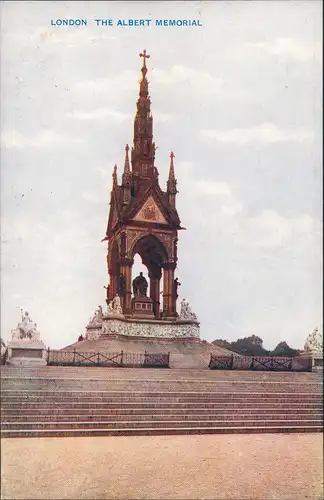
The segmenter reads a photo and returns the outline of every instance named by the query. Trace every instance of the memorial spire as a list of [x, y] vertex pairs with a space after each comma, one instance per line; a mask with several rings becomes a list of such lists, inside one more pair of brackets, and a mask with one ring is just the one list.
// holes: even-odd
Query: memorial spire
[[117, 172], [117, 165], [115, 164], [113, 168], [113, 172], [112, 176], [113, 182], [113, 189], [117, 188], [118, 187]]
[[172, 151], [170, 154], [170, 160], [169, 175], [167, 183], [167, 190], [169, 202], [172, 207], [175, 208], [175, 197], [177, 193], [177, 182], [175, 177], [174, 160], [175, 155]]
[[125, 149], [125, 155], [124, 168], [123, 177], [125, 176], [129, 176], [130, 172], [129, 154], [129, 146], [130, 145], [126, 144]]
[[123, 204], [126, 205], [130, 202], [131, 196], [131, 178], [132, 176], [130, 168], [129, 157], [129, 148], [128, 144], [126, 144], [125, 149], [125, 154], [124, 169], [122, 177], [123, 200]]
[[157, 170], [154, 166], [155, 152], [155, 145], [153, 141], [153, 119], [150, 108], [151, 104], [149, 93], [147, 75], [148, 69], [145, 61], [150, 58], [145, 49], [139, 55], [143, 60], [142, 68], [141, 69], [142, 77], [140, 81], [139, 94], [137, 102], [137, 108], [134, 123], [134, 133], [133, 146], [131, 154], [132, 170], [135, 177], [135, 182], [140, 180], [157, 178]]

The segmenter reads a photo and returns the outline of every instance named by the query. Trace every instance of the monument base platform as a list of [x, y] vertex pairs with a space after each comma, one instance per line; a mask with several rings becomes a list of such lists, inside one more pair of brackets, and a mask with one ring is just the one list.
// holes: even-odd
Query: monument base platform
[[170, 353], [170, 369], [201, 369], [209, 371], [208, 366], [210, 359], [210, 354], [227, 355], [229, 351], [199, 339], [171, 339], [131, 337], [120, 335], [101, 335], [97, 340], [85, 340], [77, 342], [64, 348], [64, 350], [74, 350], [87, 353], [93, 352], [114, 353], [118, 353], [122, 351], [126, 353], [137, 353], [142, 354], [146, 351], [148, 353]]
[[170, 368], [208, 369], [211, 353], [221, 355], [228, 355], [229, 351], [200, 339], [199, 323], [191, 320], [164, 321], [160, 320], [149, 320], [130, 318], [126, 318], [121, 314], [102, 315], [100, 321], [87, 325], [86, 338], [64, 348], [64, 350], [74, 350], [87, 353], [95, 352], [110, 353], [117, 353], [122, 351], [126, 353], [170, 353]]

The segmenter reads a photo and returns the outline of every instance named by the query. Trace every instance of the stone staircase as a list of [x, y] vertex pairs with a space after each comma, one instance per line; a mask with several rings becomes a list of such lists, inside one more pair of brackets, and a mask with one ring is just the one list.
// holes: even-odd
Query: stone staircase
[[80, 436], [126, 435], [150, 435], [285, 432], [321, 432], [323, 423], [322, 390], [322, 376], [315, 373], [294, 373], [192, 370], [186, 369], [129, 369], [125, 368], [45, 367], [29, 368], [4, 366], [1, 371], [1, 416], [1, 437]]

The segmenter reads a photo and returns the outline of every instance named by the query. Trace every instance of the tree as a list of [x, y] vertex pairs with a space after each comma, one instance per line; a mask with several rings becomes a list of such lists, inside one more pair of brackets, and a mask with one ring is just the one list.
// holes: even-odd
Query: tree
[[240, 354], [248, 356], [265, 356], [269, 355], [269, 351], [263, 348], [263, 341], [259, 336], [254, 335], [247, 337], [243, 338], [231, 343], [232, 349], [233, 350]]
[[298, 355], [299, 351], [292, 348], [284, 341], [283, 341], [278, 343], [278, 344], [272, 352], [271, 350], [271, 356], [279, 356], [294, 357]]

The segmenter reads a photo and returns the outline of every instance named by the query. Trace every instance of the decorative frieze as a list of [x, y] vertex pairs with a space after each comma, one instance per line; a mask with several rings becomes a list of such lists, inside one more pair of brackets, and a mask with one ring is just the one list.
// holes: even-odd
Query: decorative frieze
[[199, 323], [192, 321], [176, 321], [172, 322], [162, 321], [134, 320], [111, 318], [104, 316], [102, 325], [101, 334], [110, 335], [119, 335], [131, 337], [171, 339], [200, 339], [200, 332]]

